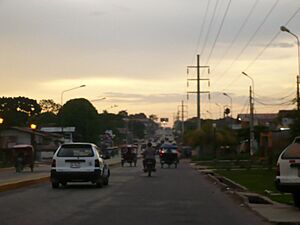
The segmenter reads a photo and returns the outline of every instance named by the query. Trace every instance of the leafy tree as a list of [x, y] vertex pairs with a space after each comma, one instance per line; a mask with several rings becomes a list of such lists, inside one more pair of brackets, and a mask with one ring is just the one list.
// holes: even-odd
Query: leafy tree
[[123, 111], [119, 111], [118, 114], [119, 115], [124, 117], [128, 117], [128, 112], [125, 110], [121, 110]]
[[57, 126], [58, 124], [58, 119], [57, 115], [52, 112], [46, 112], [42, 113], [40, 115], [34, 116], [31, 118], [29, 120], [30, 123], [34, 123], [38, 125], [39, 127], [50, 126]]
[[51, 112], [55, 114], [57, 114], [59, 111], [61, 107], [61, 105], [56, 103], [51, 99], [42, 99], [44, 100], [40, 100], [39, 104], [41, 108], [42, 112]]
[[4, 97], [0, 98], [0, 113], [1, 117], [3, 117], [6, 125], [13, 126], [27, 126], [28, 121], [29, 117], [35, 116], [40, 114], [41, 110], [40, 106], [37, 102], [36, 100], [30, 99], [26, 97]]
[[159, 121], [158, 120], [158, 116], [154, 114], [151, 114], [149, 117], [149, 119], [155, 122]]
[[64, 104], [60, 110], [58, 114], [59, 120], [61, 126], [73, 126], [77, 128], [74, 135], [74, 141], [92, 142], [97, 143], [99, 139], [99, 135], [100, 133], [98, 115], [97, 111], [91, 103], [87, 100], [83, 98], [73, 99]]

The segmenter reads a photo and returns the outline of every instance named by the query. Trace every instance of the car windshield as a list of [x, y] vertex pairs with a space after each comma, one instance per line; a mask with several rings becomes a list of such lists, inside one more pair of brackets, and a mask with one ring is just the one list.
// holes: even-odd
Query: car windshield
[[300, 159], [300, 144], [296, 143], [289, 145], [284, 152], [282, 156], [282, 159]]
[[81, 146], [75, 145], [69, 145], [65, 146], [62, 146], [59, 151], [57, 155], [59, 157], [93, 157], [94, 155], [93, 150], [92, 152], [92, 147], [89, 145], [79, 145]]

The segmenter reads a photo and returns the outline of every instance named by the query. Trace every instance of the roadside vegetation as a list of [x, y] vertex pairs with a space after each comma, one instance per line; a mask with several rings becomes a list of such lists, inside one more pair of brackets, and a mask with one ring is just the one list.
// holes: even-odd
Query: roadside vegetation
[[292, 195], [288, 194], [279, 193], [276, 189], [274, 183], [276, 172], [273, 168], [272, 170], [259, 168], [257, 169], [250, 169], [252, 170], [243, 169], [235, 170], [219, 169], [214, 172], [218, 174], [228, 178], [240, 184], [245, 187], [250, 191], [266, 196], [272, 200], [281, 203], [293, 205], [293, 200]]

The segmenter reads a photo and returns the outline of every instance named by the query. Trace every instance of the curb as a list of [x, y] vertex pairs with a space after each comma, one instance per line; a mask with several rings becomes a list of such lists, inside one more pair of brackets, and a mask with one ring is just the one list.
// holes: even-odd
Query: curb
[[1, 185], [0, 186], [0, 192], [2, 192], [15, 189], [21, 188], [27, 186], [28, 186], [45, 182], [50, 180], [50, 176], [43, 176], [45, 177], [41, 177], [32, 179], [25, 180], [14, 182], [9, 183]]
[[298, 218], [298, 211], [296, 211], [296, 218], [292, 219], [289, 216], [281, 217], [280, 218], [271, 216], [270, 212], [280, 215], [288, 212], [290, 216], [295, 216], [295, 211], [287, 205], [275, 202], [270, 199], [266, 196], [257, 193], [251, 192], [243, 186], [225, 177], [215, 174], [213, 170], [205, 170], [193, 167], [202, 174], [206, 176], [212, 182], [220, 187], [222, 191], [226, 191], [236, 197], [241, 202], [241, 206], [247, 207], [250, 210], [265, 221], [266, 221], [272, 224], [283, 225], [300, 225], [300, 219], [295, 219]]
[[[46, 175], [48, 176], [44, 176], [36, 178], [29, 178], [25, 180], [15, 181], [16, 182], [11, 182], [4, 184], [0, 185], [0, 192], [3, 192], [16, 189], [37, 184], [48, 182], [50, 181], [50, 175]], [[119, 167], [117, 166], [121, 165], [121, 162], [116, 162], [109, 164], [109, 167], [112, 168]], [[3, 168], [6, 170], [10, 170], [15, 168]]]

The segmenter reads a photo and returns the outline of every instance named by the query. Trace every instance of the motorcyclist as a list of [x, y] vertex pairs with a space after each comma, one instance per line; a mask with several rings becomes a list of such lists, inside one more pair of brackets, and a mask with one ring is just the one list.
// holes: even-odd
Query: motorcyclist
[[152, 143], [150, 142], [148, 143], [146, 148], [142, 154], [143, 154], [143, 161], [144, 171], [145, 169], [146, 161], [149, 160], [153, 160], [154, 164], [154, 169], [155, 167], [156, 161], [155, 156], [156, 154], [156, 150], [152, 147]]

